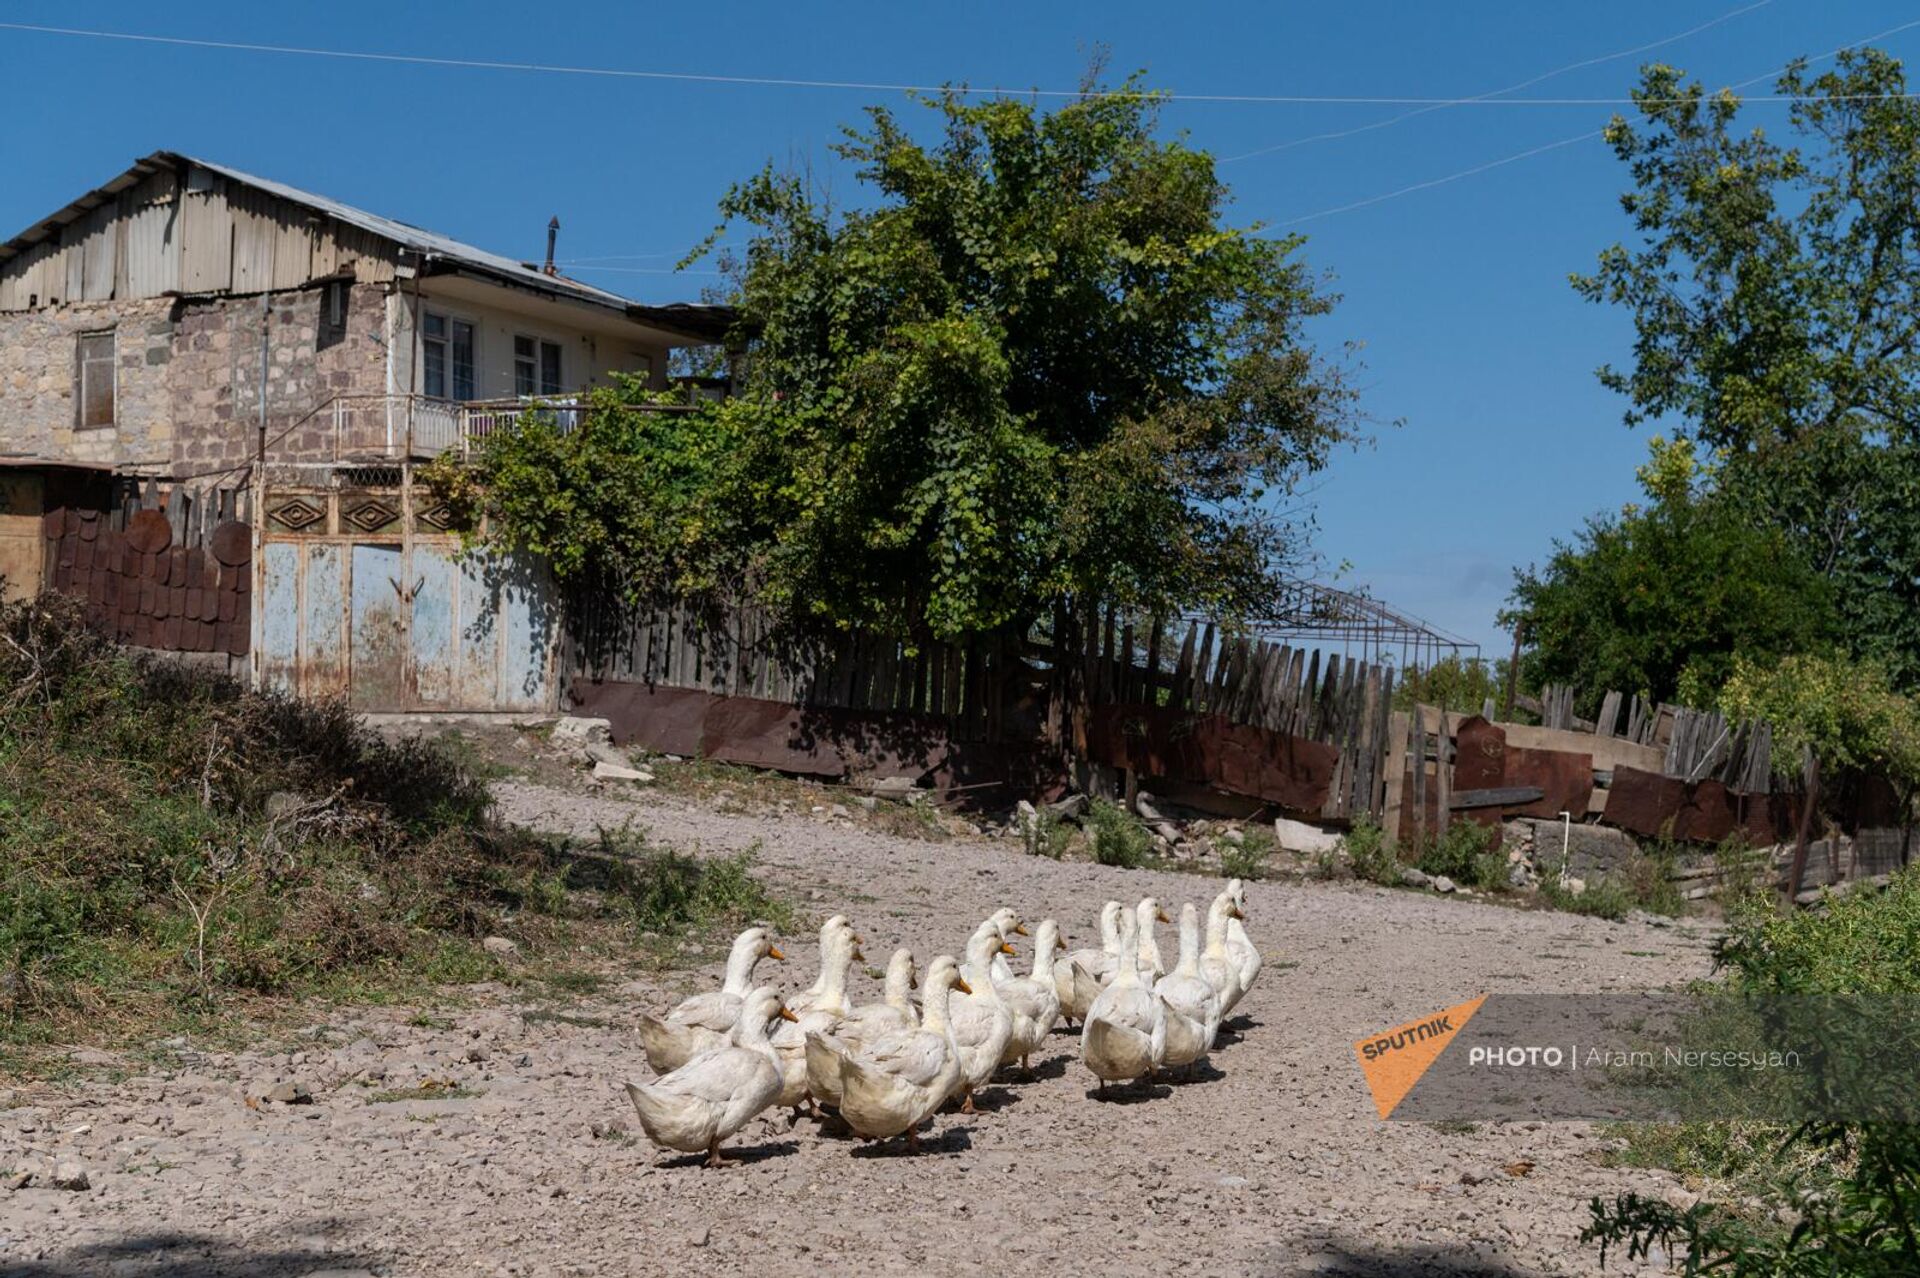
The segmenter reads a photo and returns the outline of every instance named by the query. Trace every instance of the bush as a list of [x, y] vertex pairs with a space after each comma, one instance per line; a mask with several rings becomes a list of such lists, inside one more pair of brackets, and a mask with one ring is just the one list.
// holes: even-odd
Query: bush
[[1447, 829], [1422, 851], [1417, 867], [1430, 875], [1444, 875], [1459, 884], [1485, 889], [1506, 887], [1507, 861], [1499, 846], [1500, 830], [1471, 821], [1453, 820]]
[[1783, 775], [1798, 776], [1803, 748], [1811, 748], [1827, 775], [1843, 769], [1878, 772], [1908, 785], [1920, 780], [1920, 705], [1894, 689], [1884, 669], [1872, 662], [1853, 662], [1844, 657], [1802, 654], [1764, 663], [1736, 660], [1732, 675], [1719, 694], [1720, 708], [1732, 719], [1764, 718], [1772, 727], [1774, 769]]
[[1072, 834], [1072, 827], [1050, 807], [1043, 806], [1036, 809], [1032, 817], [1025, 822], [1021, 830], [1025, 851], [1030, 855], [1037, 855], [1056, 860], [1062, 859]]
[[1264, 826], [1253, 826], [1242, 830], [1242, 840], [1237, 844], [1227, 841], [1222, 842], [1220, 852], [1222, 877], [1255, 881], [1264, 877], [1268, 860], [1278, 848], [1277, 838], [1271, 830]]
[[[1397, 885], [1401, 879], [1401, 866], [1396, 846], [1381, 827], [1369, 817], [1361, 817], [1354, 821], [1342, 843], [1347, 865], [1357, 878], [1383, 885]], [[1332, 867], [1322, 866], [1323, 873]]]
[[497, 931], [534, 943], [583, 922], [656, 927], [767, 907], [739, 861], [691, 866], [648, 851], [623, 832], [587, 854], [495, 822], [485, 785], [431, 742], [387, 742], [361, 726], [345, 705], [254, 693], [229, 680], [137, 659], [87, 630], [70, 600], [0, 606], [0, 1042], [34, 1040], [148, 1018], [182, 1007], [204, 1010], [237, 993], [298, 994], [363, 981], [454, 972], [467, 981], [495, 970], [477, 941]]
[[1090, 804], [1087, 820], [1094, 859], [1098, 864], [1138, 869], [1150, 859], [1152, 849], [1151, 836], [1147, 829], [1121, 805], [1110, 800], [1096, 798]]
[[[1608, 1250], [1619, 1248], [1640, 1257], [1656, 1244], [1669, 1252], [1685, 1275], [1728, 1274], [1736, 1278], [1831, 1275], [1883, 1278], [1920, 1273], [1920, 1128], [1909, 1124], [1808, 1122], [1792, 1130], [1748, 1123], [1691, 1124], [1656, 1135], [1641, 1131], [1634, 1138], [1641, 1151], [1658, 1150], [1669, 1165], [1697, 1165], [1744, 1175], [1769, 1187], [1786, 1228], [1707, 1201], [1681, 1211], [1662, 1201], [1626, 1193], [1610, 1204], [1595, 1198], [1583, 1240], [1600, 1243], [1603, 1265]], [[1717, 956], [1734, 993], [1810, 995], [1912, 995], [1920, 992], [1920, 867], [1895, 874], [1885, 892], [1830, 897], [1825, 911], [1785, 913], [1756, 897], [1737, 906]], [[1762, 1172], [1756, 1149], [1767, 1149], [1772, 1168]]]

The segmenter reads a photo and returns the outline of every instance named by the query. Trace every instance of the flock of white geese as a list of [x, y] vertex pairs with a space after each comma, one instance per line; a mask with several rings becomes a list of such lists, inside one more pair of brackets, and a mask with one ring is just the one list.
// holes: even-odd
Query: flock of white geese
[[1244, 886], [1236, 878], [1212, 901], [1203, 924], [1194, 903], [1181, 908], [1178, 961], [1168, 970], [1155, 939], [1155, 923], [1171, 921], [1151, 896], [1130, 912], [1113, 900], [1100, 912], [1101, 947], [1070, 952], [1054, 918], [1037, 923], [1030, 975], [1015, 974], [1013, 937], [1030, 935], [1014, 909], [1001, 909], [980, 924], [966, 944], [964, 963], [944, 954], [929, 963], [920, 982], [910, 950], [896, 950], [888, 963], [882, 1001], [855, 1006], [846, 995], [850, 969], [863, 959], [860, 937], [844, 914], [829, 918], [820, 931], [820, 973], [810, 990], [783, 997], [773, 986], [752, 983], [761, 960], [784, 958], [765, 927], [748, 928], [732, 944], [722, 989], [691, 997], [661, 1016], [642, 1015], [639, 1035], [656, 1079], [625, 1084], [645, 1132], [661, 1148], [707, 1155], [707, 1166], [727, 1166], [719, 1147], [768, 1107], [833, 1108], [856, 1135], [869, 1140], [901, 1137], [917, 1153], [919, 1127], [950, 1100], [974, 1114], [973, 1095], [1003, 1067], [1019, 1063], [1031, 1078], [1029, 1060], [1062, 1018], [1081, 1025], [1079, 1055], [1104, 1095], [1107, 1084], [1147, 1079], [1162, 1068], [1192, 1068], [1212, 1047], [1221, 1025], [1262, 969], [1261, 957], [1245, 930]]

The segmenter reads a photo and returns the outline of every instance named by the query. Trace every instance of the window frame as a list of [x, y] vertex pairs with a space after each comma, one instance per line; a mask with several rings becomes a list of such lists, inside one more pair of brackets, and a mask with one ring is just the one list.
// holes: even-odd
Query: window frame
[[[118, 363], [117, 328], [79, 330], [75, 334], [75, 406], [74, 429], [79, 430], [113, 429], [117, 424], [118, 389], [117, 384]], [[89, 420], [89, 366], [96, 367], [105, 364], [107, 395], [105, 420]], [[88, 343], [106, 338], [106, 353], [104, 357], [88, 354]]]
[[[421, 390], [427, 397], [459, 403], [477, 401], [481, 323], [467, 315], [434, 307], [423, 307], [419, 326], [420, 374]], [[441, 371], [444, 381], [441, 392], [436, 394], [429, 386], [428, 348], [430, 344], [443, 347]], [[465, 327], [468, 341], [465, 394], [461, 394], [459, 366], [455, 358], [456, 332], [459, 327]], [[437, 336], [428, 334], [430, 323], [436, 319], [444, 325], [444, 332]]]
[[[535, 333], [515, 331], [512, 338], [512, 375], [515, 396], [522, 399], [553, 398], [567, 394], [565, 375], [565, 343]], [[546, 358], [549, 352], [553, 355], [554, 375], [550, 383], [546, 376]], [[521, 351], [522, 342], [528, 344], [531, 350], [524, 356]], [[523, 365], [527, 370], [525, 382], [522, 375]]]

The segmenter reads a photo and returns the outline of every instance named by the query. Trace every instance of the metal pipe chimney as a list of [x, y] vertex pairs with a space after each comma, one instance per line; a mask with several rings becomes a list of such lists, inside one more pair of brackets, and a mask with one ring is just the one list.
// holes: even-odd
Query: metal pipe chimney
[[557, 236], [560, 224], [557, 214], [550, 219], [547, 229], [547, 243], [545, 261], [542, 269], [544, 274], [552, 276], [557, 274], [555, 263], [555, 255]]

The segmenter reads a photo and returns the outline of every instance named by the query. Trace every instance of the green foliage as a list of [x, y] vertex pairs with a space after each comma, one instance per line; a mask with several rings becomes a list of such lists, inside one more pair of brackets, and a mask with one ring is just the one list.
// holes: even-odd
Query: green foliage
[[1456, 654], [1444, 658], [1425, 668], [1413, 667], [1402, 671], [1395, 684], [1393, 701], [1395, 710], [1411, 711], [1414, 706], [1422, 704], [1466, 714], [1479, 714], [1489, 699], [1499, 708], [1504, 705], [1509, 659], [1464, 658]]
[[[1738, 1278], [1892, 1277], [1920, 1272], [1920, 1128], [1904, 1124], [1811, 1122], [1791, 1131], [1751, 1124], [1692, 1124], [1670, 1131], [1667, 1155], [1673, 1165], [1695, 1164], [1771, 1188], [1792, 1225], [1785, 1230], [1709, 1201], [1684, 1210], [1633, 1193], [1591, 1204], [1593, 1219], [1582, 1238], [1601, 1244], [1603, 1264], [1609, 1249], [1643, 1257], [1654, 1244], [1666, 1249], [1684, 1275], [1725, 1274]], [[1920, 868], [1895, 874], [1886, 891], [1830, 898], [1826, 910], [1785, 913], [1755, 898], [1736, 910], [1718, 956], [1733, 991], [1760, 994], [1920, 994]], [[1643, 1155], [1659, 1146], [1643, 1134], [1634, 1141]], [[1772, 1167], [1761, 1167], [1757, 1149], [1766, 1149]]]
[[1300, 530], [1277, 512], [1350, 432], [1353, 392], [1308, 345], [1302, 327], [1333, 304], [1297, 256], [1300, 240], [1225, 225], [1226, 192], [1209, 155], [1155, 136], [1158, 99], [1146, 91], [1089, 96], [1047, 112], [1018, 97], [972, 100], [953, 93], [924, 99], [937, 134], [926, 144], [889, 108], [874, 108], [837, 150], [856, 167], [868, 204], [833, 209], [800, 178], [767, 170], [730, 190], [720, 210], [748, 238], [733, 267], [743, 382], [732, 400], [683, 413], [625, 411], [633, 386], [594, 395], [581, 429], [566, 435], [541, 424], [491, 437], [468, 472], [438, 467], [435, 481], [486, 515], [490, 538], [550, 554], [563, 579], [581, 574], [634, 592], [748, 593], [788, 620], [940, 637], [1024, 626], [1072, 595], [1167, 611], [1186, 605], [1253, 613], [1270, 600], [1275, 570], [1300, 550]]
[[1341, 842], [1347, 864], [1356, 877], [1374, 883], [1391, 886], [1400, 883], [1401, 865], [1396, 846], [1380, 825], [1369, 817], [1357, 817]]
[[1094, 860], [1099, 864], [1127, 868], [1140, 868], [1150, 860], [1152, 852], [1151, 835], [1143, 824], [1130, 814], [1125, 807], [1111, 800], [1096, 798], [1090, 803], [1086, 820]]
[[1072, 826], [1061, 818], [1051, 807], [1041, 806], [1036, 809], [1033, 815], [1022, 827], [1023, 846], [1028, 855], [1037, 855], [1057, 860], [1063, 857], [1073, 832]]
[[1268, 827], [1257, 825], [1241, 830], [1242, 840], [1237, 844], [1224, 840], [1220, 845], [1221, 877], [1253, 881], [1265, 877], [1269, 860], [1278, 847], [1277, 838]]
[[1419, 857], [1418, 868], [1429, 874], [1446, 876], [1458, 884], [1484, 889], [1504, 888], [1507, 884], [1507, 858], [1500, 848], [1500, 830], [1471, 821], [1456, 819], [1450, 822], [1446, 831], [1428, 844]]
[[1920, 780], [1920, 704], [1894, 690], [1885, 671], [1873, 662], [1856, 662], [1837, 655], [1800, 654], [1765, 664], [1739, 660], [1720, 694], [1719, 706], [1732, 719], [1764, 718], [1773, 728], [1774, 767], [1784, 775], [1798, 775], [1803, 748], [1811, 748], [1825, 770], [1851, 769], [1881, 774], [1910, 785]]
[[1610, 875], [1598, 875], [1584, 882], [1583, 890], [1576, 892], [1562, 882], [1556, 873], [1543, 874], [1539, 884], [1540, 897], [1552, 908], [1559, 911], [1616, 921], [1622, 919], [1638, 905], [1625, 881]]
[[1920, 194], [1920, 102], [1908, 97], [1902, 64], [1868, 47], [1839, 54], [1834, 70], [1814, 78], [1798, 65], [1779, 80], [1778, 92], [1796, 97], [1787, 141], [1739, 124], [1739, 101], [1729, 92], [1710, 94], [1669, 66], [1649, 66], [1637, 91], [1639, 121], [1614, 120], [1607, 137], [1632, 174], [1633, 189], [1621, 199], [1640, 241], [1605, 249], [1594, 274], [1573, 279], [1583, 297], [1625, 308], [1635, 320], [1633, 365], [1601, 369], [1601, 381], [1629, 398], [1628, 421], [1670, 420], [1726, 456], [1717, 485], [1753, 518], [1768, 520], [1833, 587], [1832, 618], [1850, 651], [1882, 662], [1902, 688], [1920, 681], [1920, 583], [1910, 570], [1920, 546], [1920, 240], [1911, 234], [1912, 211]]
[[32, 1042], [226, 1004], [237, 993], [372, 992], [399, 977], [466, 982], [498, 974], [478, 939], [502, 931], [534, 944], [577, 923], [694, 922], [768, 906], [740, 862], [705, 863], [694, 871], [620, 839], [590, 856], [496, 824], [486, 790], [453, 756], [419, 740], [388, 742], [362, 727], [347, 706], [251, 693], [227, 680], [134, 659], [86, 629], [73, 602], [54, 598], [0, 608], [0, 1044]]
[[1592, 519], [1571, 544], [1559, 542], [1546, 567], [1519, 572], [1503, 623], [1524, 625], [1523, 684], [1533, 688], [1547, 682], [1569, 682], [1579, 691], [1582, 712], [1595, 715], [1605, 691], [1640, 692], [1658, 700], [1674, 700], [1685, 683], [1718, 687], [1732, 671], [1737, 656], [1765, 661], [1823, 641], [1832, 611], [1828, 586], [1805, 562], [1785, 532], [1760, 526], [1735, 501], [1674, 481], [1669, 447], [1655, 438], [1652, 464], [1641, 473], [1654, 504]]

